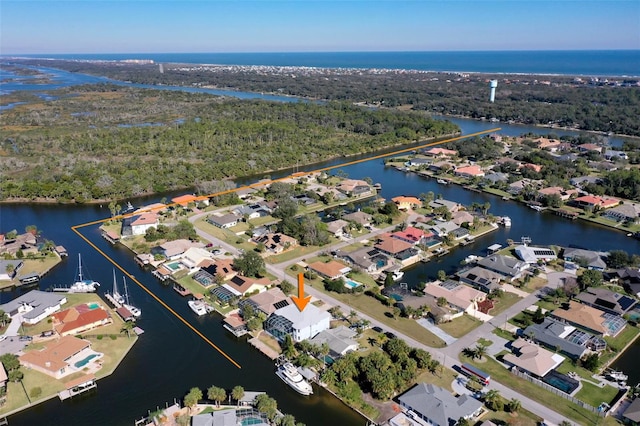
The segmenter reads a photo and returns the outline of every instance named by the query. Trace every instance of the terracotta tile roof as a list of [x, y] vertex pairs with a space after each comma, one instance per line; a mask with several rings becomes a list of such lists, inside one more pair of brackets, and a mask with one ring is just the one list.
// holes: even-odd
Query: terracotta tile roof
[[352, 269], [340, 262], [333, 260], [329, 262], [318, 261], [308, 265], [309, 268], [319, 273], [324, 276], [332, 278], [340, 276]]
[[378, 244], [375, 245], [375, 247], [387, 253], [396, 254], [409, 249], [414, 246], [410, 243], [406, 242], [396, 238], [381, 238]]
[[598, 309], [579, 303], [570, 300], [569, 305], [569, 309], [555, 309], [552, 313], [553, 316], [563, 319], [572, 323], [580, 325], [588, 329], [596, 331], [605, 334], [610, 331], [603, 325], [604, 318], [601, 316], [605, 313]]
[[191, 194], [186, 194], [171, 199], [172, 202], [180, 205], [185, 206], [191, 202], [197, 202], [200, 197], [196, 197], [195, 195]]
[[156, 213], [152, 212], [141, 213], [133, 222], [131, 222], [132, 227], [133, 226], [146, 225], [152, 224], [156, 224], [158, 220], [158, 216]]
[[19, 357], [21, 362], [33, 364], [52, 372], [56, 372], [67, 366], [66, 360], [86, 348], [90, 346], [90, 342], [71, 336], [65, 336], [55, 341], [50, 343], [43, 349], [39, 351], [38, 350], [30, 351]]
[[418, 205], [418, 206], [422, 205], [422, 202], [417, 197], [405, 196], [400, 196], [392, 198], [392, 201], [397, 204], [405, 204]]
[[92, 324], [98, 324], [101, 322], [109, 319], [109, 315], [107, 311], [101, 308], [90, 309], [85, 305], [80, 305], [77, 307], [73, 307], [53, 315], [55, 327], [56, 331], [60, 334], [70, 333], [77, 329], [80, 329]]

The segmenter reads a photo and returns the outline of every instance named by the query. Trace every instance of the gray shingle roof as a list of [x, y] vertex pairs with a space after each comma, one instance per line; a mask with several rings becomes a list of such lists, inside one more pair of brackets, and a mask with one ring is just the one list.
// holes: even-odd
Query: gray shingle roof
[[450, 392], [440, 387], [430, 384], [420, 383], [399, 397], [399, 401], [405, 406], [440, 426], [448, 426], [456, 422], [463, 417], [469, 416], [482, 407], [482, 403], [468, 395], [457, 397], [453, 396]]

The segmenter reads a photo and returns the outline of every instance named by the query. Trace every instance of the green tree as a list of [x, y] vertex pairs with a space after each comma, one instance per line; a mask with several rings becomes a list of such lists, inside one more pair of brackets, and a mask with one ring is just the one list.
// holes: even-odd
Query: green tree
[[220, 407], [220, 402], [225, 400], [227, 396], [226, 391], [222, 388], [214, 386], [212, 386], [207, 389], [207, 398], [210, 400], [215, 401], [217, 407]]
[[542, 309], [539, 305], [537, 309], [534, 313], [533, 316], [533, 321], [538, 324], [541, 324], [544, 320], [545, 316], [543, 312], [542, 313]]
[[491, 389], [484, 395], [484, 399], [485, 403], [489, 409], [496, 411], [501, 411], [502, 409], [501, 396], [498, 390]]
[[239, 406], [239, 401], [243, 398], [245, 394], [245, 389], [241, 386], [238, 385], [233, 388], [231, 392], [231, 396], [237, 403]]
[[253, 251], [249, 250], [241, 254], [238, 258], [234, 259], [233, 266], [244, 275], [250, 277], [255, 277], [260, 276], [265, 267], [265, 263], [263, 258], [257, 253]]
[[602, 284], [603, 278], [602, 272], [595, 270], [585, 270], [578, 278], [578, 282], [582, 290], [585, 290], [586, 288], [599, 286]]
[[203, 395], [202, 391], [198, 388], [197, 387], [193, 387], [185, 397], [184, 400], [184, 404], [188, 407], [190, 412], [191, 412], [192, 408], [202, 399]]
[[487, 354], [487, 346], [483, 344], [479, 343], [475, 346], [474, 352], [476, 358], [481, 359]]
[[514, 413], [519, 411], [521, 407], [521, 401], [515, 398], [513, 398], [508, 402], [508, 406], [509, 412]]
[[272, 420], [274, 419], [277, 413], [277, 401], [265, 394], [260, 394], [255, 398], [256, 404], [256, 409], [260, 412], [266, 414], [269, 419]]
[[0, 360], [7, 371], [8, 371], [20, 368], [20, 363], [17, 355], [9, 353], [7, 353], [0, 356]]
[[128, 334], [127, 335], [129, 339], [130, 337], [130, 332], [132, 331], [135, 326], [135, 322], [133, 321], [126, 321], [122, 324], [120, 332]]
[[631, 260], [629, 255], [626, 251], [622, 250], [611, 250], [608, 255], [606, 259], [607, 266], [611, 268], [617, 269], [625, 267], [630, 265], [630, 260]]
[[284, 280], [278, 284], [278, 286], [286, 296], [292, 293], [295, 289], [294, 285], [289, 282], [290, 281]]
[[293, 340], [289, 334], [286, 334], [281, 344], [283, 353], [284, 356], [290, 359], [294, 359], [296, 357], [297, 353]]

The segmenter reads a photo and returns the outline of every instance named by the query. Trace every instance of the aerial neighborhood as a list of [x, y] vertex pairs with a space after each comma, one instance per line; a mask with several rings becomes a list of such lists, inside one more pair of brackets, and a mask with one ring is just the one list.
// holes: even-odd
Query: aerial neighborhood
[[[596, 420], [611, 414], [634, 422], [637, 389], [627, 385], [625, 374], [609, 366], [637, 338], [640, 319], [638, 257], [620, 250], [597, 252], [578, 247], [534, 244], [534, 235], [490, 245], [464, 260], [453, 274], [441, 271], [416, 283], [405, 279], [405, 272], [418, 263], [438, 261], [457, 247], [481, 241], [484, 235], [512, 226], [510, 217], [492, 216], [490, 203], [465, 205], [432, 193], [400, 194], [386, 201], [378, 193], [384, 183], [315, 171], [256, 184], [222, 194], [187, 194], [137, 208], [115, 209], [101, 227], [102, 236], [111, 243], [128, 246], [139, 265], [181, 295], [196, 316], [221, 314], [221, 327], [241, 337], [277, 363], [277, 375], [297, 392], [307, 395], [314, 392], [308, 382], [326, 387], [379, 425], [466, 425], [518, 415], [538, 421], [545, 420], [523, 409], [535, 400], [575, 422], [576, 415]], [[510, 138], [494, 135], [483, 139], [483, 151], [431, 148], [388, 159], [386, 166], [437, 180], [440, 185], [456, 184], [524, 203], [541, 214], [556, 213], [569, 221], [579, 219], [619, 228], [632, 237], [640, 232], [640, 206], [619, 196], [606, 195], [598, 176], [614, 172], [626, 158], [623, 151], [611, 151], [594, 144], [576, 144], [548, 138]], [[1, 357], [10, 383], [22, 366], [25, 375], [42, 374], [55, 381], [60, 398], [97, 386], [95, 380], [111, 371], [142, 330], [135, 326], [135, 308], [118, 299], [116, 273], [106, 303], [96, 294], [32, 290], [0, 307], [7, 323]], [[37, 251], [34, 233], [0, 235], [0, 253], [5, 253], [0, 280], [12, 280], [21, 273], [22, 259]], [[574, 165], [566, 185], [544, 171], [560, 161]], [[5, 384], [5, 413], [25, 403], [15, 389]], [[312, 301], [301, 309], [291, 298], [302, 281]], [[105, 344], [106, 339], [121, 343], [116, 350]]]

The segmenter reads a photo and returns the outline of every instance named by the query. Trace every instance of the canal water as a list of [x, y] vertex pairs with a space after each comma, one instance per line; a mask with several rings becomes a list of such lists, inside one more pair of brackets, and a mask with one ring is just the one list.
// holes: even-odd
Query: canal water
[[[96, 226], [81, 228], [84, 235], [198, 329], [242, 366], [239, 370], [176, 319], [137, 285], [129, 285], [131, 300], [144, 311], [138, 325], [146, 331], [113, 375], [99, 381], [97, 393], [61, 403], [56, 398], [8, 418], [12, 426], [39, 424], [45, 418], [48, 425], [99, 425], [132, 424], [133, 420], [175, 398], [180, 399], [194, 385], [204, 390], [212, 385], [229, 388], [239, 384], [248, 390], [263, 390], [277, 399], [280, 408], [310, 426], [331, 424], [364, 425], [366, 420], [320, 389], [311, 397], [299, 396], [275, 377], [273, 365], [267, 358], [223, 329], [218, 316], [196, 317], [187, 306], [186, 301], [170, 288], [164, 286], [134, 263], [130, 252], [120, 246], [111, 246], [101, 238]], [[481, 254], [484, 248], [494, 243], [505, 244], [507, 239], [519, 240], [523, 236], [531, 237], [533, 244], [575, 245], [595, 250], [623, 249], [640, 255], [640, 241], [626, 237], [624, 233], [579, 221], [571, 221], [546, 213], [540, 213], [512, 201], [505, 201], [498, 197], [466, 190], [456, 185], [438, 185], [435, 180], [386, 168], [379, 159], [344, 167], [343, 171], [353, 178], [369, 177], [382, 184], [381, 195], [388, 199], [398, 195], [417, 195], [431, 191], [448, 199], [465, 204], [490, 202], [492, 215], [512, 217], [512, 228], [504, 228], [480, 238], [471, 244], [454, 250], [447, 256], [415, 267], [406, 272], [405, 280], [411, 283], [435, 278], [439, 269], [452, 274], [468, 254]], [[109, 217], [108, 206], [61, 206], [57, 205], [1, 204], [0, 209], [0, 231], [24, 230], [27, 225], [35, 224], [41, 229], [44, 236], [66, 247], [71, 256], [41, 280], [39, 285], [42, 290], [57, 285], [68, 285], [75, 278], [78, 253], [82, 253], [85, 272], [92, 278], [102, 282], [100, 292], [109, 291], [112, 280], [112, 265], [70, 230], [70, 226]], [[480, 130], [478, 126], [496, 127], [494, 123], [455, 119], [465, 134]], [[538, 128], [522, 126], [503, 126], [503, 132], [545, 132]], [[4, 303], [19, 294], [20, 290], [0, 292], [0, 302]], [[137, 206], [174, 194], [162, 194], [142, 200], [130, 200]], [[337, 164], [344, 160], [338, 159], [319, 165], [309, 166], [306, 170]], [[271, 173], [272, 178], [287, 175], [290, 171]], [[237, 182], [256, 181], [257, 177]], [[631, 369], [623, 368], [633, 378]]]

